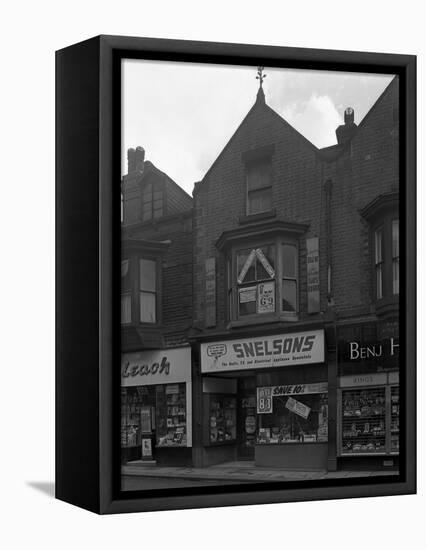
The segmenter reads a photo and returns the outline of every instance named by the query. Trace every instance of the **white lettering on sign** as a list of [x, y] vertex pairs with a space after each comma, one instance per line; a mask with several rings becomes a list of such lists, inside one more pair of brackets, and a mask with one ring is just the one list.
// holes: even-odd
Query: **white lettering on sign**
[[[324, 330], [314, 330], [311, 331], [268, 336], [261, 338], [253, 338], [222, 342], [206, 343], [201, 343], [201, 372], [227, 371], [279, 367], [298, 364], [319, 363], [324, 362]], [[215, 352], [219, 347], [222, 353], [219, 357]]]
[[273, 412], [272, 393], [272, 388], [268, 387], [263, 388], [257, 388], [257, 414], [269, 414]]
[[[354, 341], [349, 343], [349, 355], [351, 360], [366, 359], [370, 359], [378, 357], [385, 355], [387, 350], [385, 350], [383, 344], [380, 343], [361, 346], [358, 342]], [[389, 341], [389, 355], [392, 356], [399, 350], [399, 343], [392, 337]]]

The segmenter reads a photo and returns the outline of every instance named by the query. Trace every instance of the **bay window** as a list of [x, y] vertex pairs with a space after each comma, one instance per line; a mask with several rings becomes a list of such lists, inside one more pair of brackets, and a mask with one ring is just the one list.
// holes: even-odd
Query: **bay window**
[[297, 242], [285, 242], [280, 238], [276, 237], [270, 242], [259, 243], [251, 247], [235, 247], [230, 253], [227, 264], [228, 295], [228, 308], [230, 320], [241, 320], [253, 318], [268, 318], [272, 316], [283, 316], [294, 320], [298, 310], [298, 268], [299, 258]]

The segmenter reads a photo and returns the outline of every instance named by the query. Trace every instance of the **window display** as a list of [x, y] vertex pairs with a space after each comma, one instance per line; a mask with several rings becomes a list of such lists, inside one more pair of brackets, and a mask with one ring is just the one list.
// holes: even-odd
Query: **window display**
[[156, 395], [157, 407], [156, 412], [157, 434], [157, 446], [186, 446], [186, 384], [178, 384], [160, 385], [156, 386]]
[[210, 444], [229, 442], [234, 442], [236, 439], [236, 397], [227, 395], [210, 395], [209, 406], [209, 440]]
[[122, 391], [121, 404], [121, 435], [122, 447], [140, 447], [143, 433], [148, 431], [155, 435], [156, 447], [173, 446], [186, 446], [187, 441], [186, 412], [186, 383], [168, 384], [127, 388]]
[[[259, 425], [257, 443], [262, 444], [295, 443], [328, 442], [328, 393], [317, 391], [326, 388], [326, 384], [312, 384], [311, 390], [318, 393], [304, 393], [305, 390], [309, 391], [309, 385], [302, 384], [284, 387], [258, 388], [258, 413]], [[270, 389], [270, 404], [267, 408], [263, 407], [265, 391]], [[292, 393], [293, 390], [301, 393]]]
[[385, 453], [386, 449], [386, 397], [385, 393], [386, 387], [381, 387], [377, 388], [367, 388], [348, 390], [342, 391], [342, 455], [354, 454], [373, 453]]
[[399, 453], [399, 413], [400, 409], [399, 398], [399, 386], [394, 386], [390, 388], [391, 394], [391, 423], [390, 427], [391, 439], [390, 448], [391, 452], [395, 453]]

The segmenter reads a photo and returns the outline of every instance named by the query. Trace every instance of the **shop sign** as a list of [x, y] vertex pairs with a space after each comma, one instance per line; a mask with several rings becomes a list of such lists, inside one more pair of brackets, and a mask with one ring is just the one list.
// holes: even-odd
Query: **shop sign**
[[319, 329], [310, 331], [227, 341], [201, 344], [201, 369], [203, 373], [279, 367], [317, 363], [324, 363], [324, 331]]
[[123, 387], [130, 386], [140, 386], [160, 384], [171, 384], [191, 381], [191, 350], [189, 346], [182, 348], [165, 349], [122, 354], [121, 367], [121, 384]]
[[257, 414], [268, 414], [272, 413], [273, 409], [272, 398], [272, 388], [268, 387], [263, 388], [257, 388]]
[[286, 401], [285, 407], [291, 411], [292, 412], [304, 418], [305, 419], [307, 419], [311, 410], [311, 408], [291, 397]]
[[340, 379], [340, 387], [353, 387], [362, 386], [385, 385], [387, 382], [387, 373], [376, 373], [374, 374], [357, 375], [343, 376]]
[[257, 313], [271, 313], [275, 312], [275, 286], [274, 282], [269, 282], [265, 283], [258, 284], [258, 298]]
[[308, 238], [306, 242], [307, 252], [307, 289], [308, 309], [308, 313], [315, 313], [320, 311], [320, 296], [319, 273], [319, 241], [318, 237]]
[[361, 345], [358, 341], [349, 342], [349, 360], [358, 360], [379, 358], [385, 355], [392, 356], [399, 352], [399, 340], [392, 337], [384, 342], [365, 345]]

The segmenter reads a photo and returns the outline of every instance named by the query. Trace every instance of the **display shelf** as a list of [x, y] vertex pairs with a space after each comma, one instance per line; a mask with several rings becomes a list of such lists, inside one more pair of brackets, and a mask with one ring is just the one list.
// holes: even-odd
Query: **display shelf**
[[365, 388], [346, 390], [342, 390], [341, 419], [341, 456], [361, 456], [382, 454], [386, 452], [386, 396], [385, 387], [379, 388]]
[[207, 398], [207, 421], [206, 444], [211, 446], [225, 444], [236, 444], [237, 428], [236, 403], [236, 397], [228, 394], [206, 394]]

